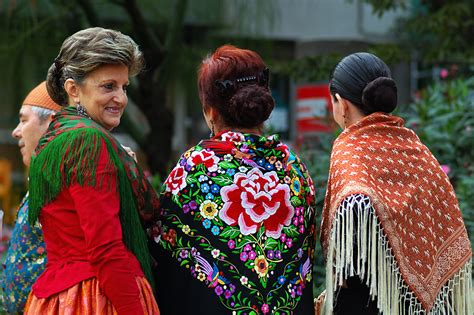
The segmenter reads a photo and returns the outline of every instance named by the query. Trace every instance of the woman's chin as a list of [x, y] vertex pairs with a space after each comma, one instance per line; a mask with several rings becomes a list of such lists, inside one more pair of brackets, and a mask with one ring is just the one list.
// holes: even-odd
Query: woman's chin
[[114, 120], [110, 120], [104, 121], [103, 126], [104, 127], [108, 130], [110, 131], [115, 128], [120, 124], [120, 119], [112, 119]]

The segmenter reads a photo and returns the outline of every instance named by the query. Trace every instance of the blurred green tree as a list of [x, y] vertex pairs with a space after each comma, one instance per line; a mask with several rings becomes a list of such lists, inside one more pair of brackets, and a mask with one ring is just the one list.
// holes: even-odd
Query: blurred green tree
[[474, 1], [469, 0], [365, 0], [364, 1], [371, 4], [375, 13], [381, 16], [385, 11], [400, 8], [409, 9], [410, 14], [406, 17], [400, 20], [397, 29], [398, 34], [403, 46], [419, 52], [420, 59], [425, 59], [437, 61], [468, 61], [472, 62], [474, 59], [474, 42], [471, 40], [474, 36]]
[[[469, 0], [362, 0], [372, 6], [374, 14], [382, 17], [387, 11], [399, 9], [406, 10], [408, 14], [397, 21], [392, 30], [396, 42], [371, 44], [366, 50], [374, 53], [390, 64], [395, 64], [402, 61], [408, 62], [414, 56], [420, 61], [436, 63], [449, 62], [470, 63], [474, 62], [474, 42], [470, 39], [474, 38], [474, 1]], [[285, 74], [297, 81], [316, 81], [327, 80], [329, 74], [334, 66], [343, 56], [337, 53], [321, 55], [315, 55], [276, 63], [276, 68], [280, 73]], [[356, 0], [346, 0], [351, 3]]]
[[217, 0], [190, 1], [186, 0], [104, 0], [100, 1], [80, 0], [63, 1], [55, 0], [25, 0], [21, 1], [5, 0], [0, 3], [0, 15], [3, 25], [0, 29], [0, 63], [4, 69], [4, 76], [0, 80], [5, 90], [11, 91], [10, 102], [19, 103], [26, 91], [44, 77], [65, 38], [78, 30], [92, 26], [100, 26], [119, 30], [133, 38], [142, 49], [146, 62], [146, 69], [132, 83], [130, 89], [130, 97], [146, 117], [151, 128], [149, 134], [144, 134], [142, 126], [126, 126], [128, 131], [147, 155], [148, 164], [152, 173], [158, 173], [163, 177], [167, 176], [172, 152], [171, 143], [174, 126], [173, 108], [169, 104], [177, 81], [187, 89], [195, 89], [196, 68], [205, 53], [214, 48], [217, 41], [221, 44], [225, 40], [224, 31], [232, 25], [233, 29], [246, 26], [246, 19], [256, 21], [261, 15], [272, 16], [271, 3], [251, 4], [241, 1], [232, 2], [232, 9], [245, 14], [236, 14], [234, 20], [229, 20], [229, 2]]

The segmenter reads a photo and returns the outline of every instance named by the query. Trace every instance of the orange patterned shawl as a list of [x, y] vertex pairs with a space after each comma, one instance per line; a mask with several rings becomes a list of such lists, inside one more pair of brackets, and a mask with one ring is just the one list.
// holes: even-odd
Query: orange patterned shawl
[[[383, 244], [387, 256], [392, 256], [392, 266], [383, 266], [383, 270], [399, 274], [399, 286], [394, 286], [398, 292], [392, 302], [402, 296], [406, 297], [413, 292], [422, 311], [427, 311], [446, 302], [447, 291], [453, 291], [454, 282], [460, 282], [469, 290], [471, 286], [471, 247], [455, 193], [448, 179], [435, 158], [413, 131], [404, 127], [402, 118], [380, 113], [374, 113], [345, 129], [335, 141], [331, 157], [330, 174], [324, 208], [321, 232], [322, 245], [326, 254], [337, 233], [333, 233], [339, 205], [350, 194], [361, 194], [369, 196], [380, 233], [389, 244]], [[380, 311], [383, 303], [387, 304], [389, 310], [394, 308], [389, 302], [378, 302]], [[463, 302], [462, 310], [469, 309], [468, 302]], [[441, 291], [445, 292], [444, 302], [440, 302]], [[378, 263], [376, 273], [382, 272]], [[385, 261], [390, 263], [390, 259], [384, 257]], [[389, 281], [395, 283], [389, 274]], [[379, 274], [374, 278], [381, 278]]]

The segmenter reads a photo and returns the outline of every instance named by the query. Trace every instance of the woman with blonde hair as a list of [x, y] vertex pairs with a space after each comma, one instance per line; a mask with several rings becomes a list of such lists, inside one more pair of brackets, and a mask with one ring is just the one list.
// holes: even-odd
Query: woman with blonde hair
[[142, 68], [143, 58], [138, 47], [131, 38], [117, 31], [97, 27], [79, 31], [65, 40], [57, 57], [49, 70], [47, 78], [47, 89], [52, 99], [64, 108], [55, 115], [45, 135], [41, 138], [30, 167], [30, 206], [29, 219], [32, 224], [39, 219], [43, 229], [48, 259], [46, 269], [34, 284], [25, 309], [25, 314], [160, 314], [153, 296], [151, 270], [151, 260], [142, 223], [154, 216], [158, 207], [158, 198], [135, 161], [109, 132], [117, 126], [127, 105], [127, 88], [130, 76], [136, 75]]

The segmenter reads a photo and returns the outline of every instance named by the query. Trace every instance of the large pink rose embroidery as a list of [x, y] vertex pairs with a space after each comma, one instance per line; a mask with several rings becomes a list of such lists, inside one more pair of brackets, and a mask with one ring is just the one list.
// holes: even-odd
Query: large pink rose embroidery
[[189, 161], [191, 166], [202, 164], [211, 172], [213, 172], [217, 171], [218, 167], [219, 158], [216, 156], [214, 152], [210, 151], [202, 150], [204, 151], [197, 151], [193, 152], [188, 160]]
[[234, 184], [221, 188], [221, 194], [224, 205], [222, 209], [219, 213], [219, 217], [225, 222], [230, 225], [239, 225], [240, 231], [243, 235], [248, 235], [256, 232], [263, 223], [267, 237], [279, 238], [283, 227], [290, 224], [295, 212], [293, 207], [290, 202], [290, 190], [288, 185], [279, 183], [278, 175], [274, 171], [264, 174], [256, 168], [251, 170], [248, 174], [238, 173], [234, 176]]
[[176, 166], [169, 175], [165, 182], [166, 187], [166, 191], [170, 191], [173, 194], [177, 194], [181, 189], [185, 188], [187, 184], [186, 181], [187, 172], [185, 171], [184, 167], [180, 166]]
[[222, 141], [241, 142], [245, 141], [245, 138], [243, 134], [238, 132], [235, 132], [229, 131], [227, 132], [222, 134], [221, 137]]

